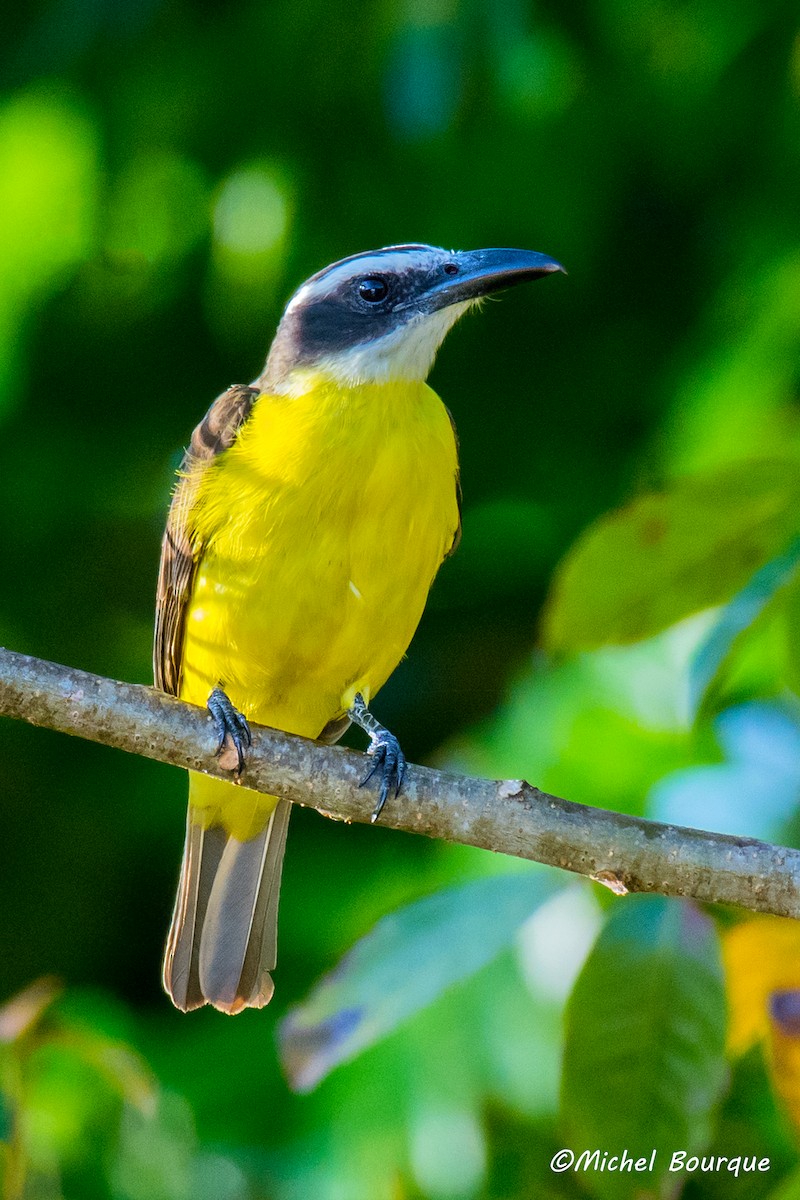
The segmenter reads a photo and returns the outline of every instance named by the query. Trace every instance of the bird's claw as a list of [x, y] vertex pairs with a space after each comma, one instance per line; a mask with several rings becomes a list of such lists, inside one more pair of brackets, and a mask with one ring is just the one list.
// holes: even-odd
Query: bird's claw
[[397, 738], [385, 729], [373, 736], [368, 753], [373, 759], [371, 767], [358, 786], [364, 787], [376, 773], [380, 772], [381, 785], [377, 802], [370, 821], [374, 824], [379, 817], [391, 790], [394, 789], [394, 797], [397, 797], [401, 789], [407, 766], [406, 760]]
[[226, 742], [229, 738], [237, 755], [236, 774], [241, 774], [245, 764], [245, 750], [252, 745], [252, 737], [248, 722], [242, 713], [236, 709], [221, 686], [216, 686], [207, 700], [207, 707], [213, 721], [218, 742], [214, 757], [219, 757], [225, 748]]

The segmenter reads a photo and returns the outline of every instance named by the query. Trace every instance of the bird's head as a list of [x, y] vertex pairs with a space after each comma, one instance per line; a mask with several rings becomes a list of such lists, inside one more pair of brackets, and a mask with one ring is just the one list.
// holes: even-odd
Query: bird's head
[[330, 265], [307, 280], [292, 296], [279, 325], [261, 381], [263, 387], [280, 392], [293, 392], [309, 374], [326, 376], [342, 386], [401, 380], [425, 380], [446, 333], [468, 308], [490, 293], [564, 269], [544, 254], [518, 249], [487, 249], [455, 253], [425, 245], [399, 245], [355, 255]]

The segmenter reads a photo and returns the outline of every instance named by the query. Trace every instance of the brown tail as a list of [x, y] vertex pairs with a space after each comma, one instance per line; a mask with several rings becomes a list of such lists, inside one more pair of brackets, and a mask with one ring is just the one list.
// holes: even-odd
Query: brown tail
[[276, 962], [278, 897], [288, 821], [291, 803], [279, 799], [264, 828], [247, 840], [239, 840], [217, 825], [205, 829], [189, 809], [183, 861], [177, 898], [166, 950], [163, 972], [163, 985], [177, 1007], [187, 1011], [208, 1003], [228, 1014], [236, 1014], [246, 1007], [262, 1007], [270, 1001], [274, 988], [270, 972]]

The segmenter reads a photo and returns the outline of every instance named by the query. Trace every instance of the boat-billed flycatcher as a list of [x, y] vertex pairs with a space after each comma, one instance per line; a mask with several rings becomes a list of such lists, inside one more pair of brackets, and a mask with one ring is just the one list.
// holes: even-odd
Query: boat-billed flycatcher
[[[377, 722], [367, 707], [409, 647], [437, 569], [459, 542], [460, 512], [456, 437], [448, 412], [425, 381], [442, 340], [461, 314], [488, 293], [562, 269], [545, 255], [512, 248], [453, 253], [425, 245], [401, 245], [347, 257], [312, 276], [289, 300], [262, 373], [251, 386], [232, 386], [216, 400], [194, 433], [181, 467], [163, 542], [158, 588], [154, 660], [157, 686], [211, 711], [222, 744], [228, 734], [241, 760], [249, 739], [248, 720], [309, 737], [335, 742], [352, 721], [368, 734], [379, 785], [375, 816], [402, 782], [405, 762], [396, 738]], [[227, 1014], [266, 1004], [272, 996], [279, 888], [290, 804], [201, 774], [191, 774], [184, 858], [163, 972], [164, 985], [177, 1007], [187, 1010], [209, 1003]]]

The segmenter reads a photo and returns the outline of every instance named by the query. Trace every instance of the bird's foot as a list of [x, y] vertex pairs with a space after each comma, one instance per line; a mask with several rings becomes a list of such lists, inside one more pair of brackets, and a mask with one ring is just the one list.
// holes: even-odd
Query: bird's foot
[[207, 702], [207, 707], [213, 721], [218, 741], [215, 756], [222, 758], [222, 765], [228, 767], [225, 760], [226, 744], [228, 750], [236, 755], [236, 762], [230, 766], [238, 775], [243, 772], [245, 761], [245, 751], [252, 743], [250, 728], [244, 715], [236, 709], [222, 687], [218, 685], [211, 693]]
[[381, 785], [377, 803], [371, 817], [372, 824], [377, 821], [393, 787], [395, 799], [401, 789], [406, 770], [406, 761], [397, 737], [387, 730], [383, 730], [381, 734], [371, 737], [371, 744], [368, 752], [374, 759], [373, 765], [358, 785], [362, 787], [380, 770]]
[[361, 695], [357, 694], [348, 714], [352, 721], [365, 731], [371, 740], [368, 753], [374, 760], [370, 769], [358, 786], [363, 787], [376, 773], [380, 772], [380, 789], [378, 799], [371, 818], [372, 823], [377, 821], [390, 793], [393, 788], [395, 798], [400, 792], [407, 767], [406, 760], [397, 738], [380, 724], [369, 711]]

